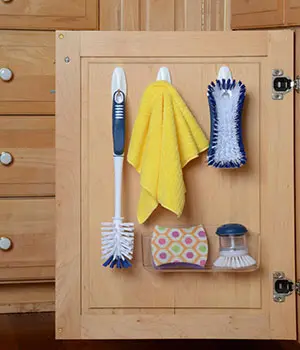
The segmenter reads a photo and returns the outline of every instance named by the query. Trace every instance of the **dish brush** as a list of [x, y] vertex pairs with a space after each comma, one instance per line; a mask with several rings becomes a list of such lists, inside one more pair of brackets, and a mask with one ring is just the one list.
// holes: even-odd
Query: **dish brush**
[[219, 236], [220, 252], [219, 256], [212, 265], [216, 268], [231, 269], [244, 269], [253, 266], [257, 265], [256, 260], [249, 255], [248, 250], [246, 235], [247, 231], [246, 227], [240, 224], [226, 224], [219, 227], [216, 233]]
[[242, 131], [241, 120], [246, 91], [245, 85], [241, 81], [237, 82], [232, 79], [231, 73], [228, 67], [225, 66], [220, 68], [218, 78], [215, 83], [213, 82], [209, 85], [207, 94], [210, 112], [211, 126], [211, 132], [210, 143], [208, 151], [208, 165], [218, 168], [238, 168], [244, 165], [247, 161], [242, 136]]
[[130, 261], [132, 258], [134, 246], [134, 224], [130, 222], [123, 222], [123, 218], [121, 214], [122, 175], [123, 171], [124, 152], [125, 144], [125, 113], [126, 85], [125, 74], [122, 68], [119, 67], [114, 70], [112, 80], [112, 99], [113, 101], [112, 116], [113, 148], [114, 170], [115, 198], [115, 212], [112, 222], [103, 222], [101, 230], [102, 232], [102, 257], [105, 261], [102, 266], [113, 268], [127, 268], [132, 266]]

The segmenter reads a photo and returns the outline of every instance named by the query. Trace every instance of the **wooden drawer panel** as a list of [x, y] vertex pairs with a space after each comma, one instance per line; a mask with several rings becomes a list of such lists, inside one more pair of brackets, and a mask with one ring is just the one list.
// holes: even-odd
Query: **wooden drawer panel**
[[271, 27], [276, 27], [284, 25], [284, 0], [231, 0], [231, 28], [234, 29], [250, 28]]
[[55, 250], [55, 218], [54, 214], [55, 208], [55, 199], [6, 199], [0, 200], [0, 236], [9, 238], [12, 243], [12, 248], [6, 251], [0, 250], [0, 281], [31, 280], [48, 280], [54, 278]]
[[97, 29], [97, 0], [15, 0], [11, 0], [5, 3], [1, 1], [0, 4], [0, 28], [41, 29]]
[[286, 13], [286, 24], [289, 25], [300, 25], [300, 5], [299, 0], [286, 0], [286, 9], [285, 7]]
[[55, 118], [51, 116], [0, 116], [0, 152], [9, 152], [13, 158], [13, 162], [7, 166], [0, 164], [0, 196], [50, 196], [54, 195], [55, 177]]
[[13, 74], [12, 80], [8, 81], [0, 80], [0, 114], [55, 114], [55, 97], [54, 93], [55, 85], [55, 61], [54, 56], [55, 52], [54, 33], [45, 32], [1, 31], [0, 60], [0, 68], [9, 68]]
[[54, 306], [55, 295], [54, 294], [55, 288], [54, 283], [36, 283], [32, 284], [26, 283], [21, 284], [8, 284], [0, 286], [0, 314], [9, 313], [20, 313], [54, 311], [55, 307]]

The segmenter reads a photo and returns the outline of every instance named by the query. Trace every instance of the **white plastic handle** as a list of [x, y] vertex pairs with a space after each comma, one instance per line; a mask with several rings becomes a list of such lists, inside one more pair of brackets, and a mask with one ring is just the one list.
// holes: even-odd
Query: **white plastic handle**
[[161, 67], [159, 70], [157, 77], [157, 81], [161, 81], [161, 80], [169, 82], [170, 84], [172, 83], [171, 80], [171, 76], [168, 68], [166, 67]]

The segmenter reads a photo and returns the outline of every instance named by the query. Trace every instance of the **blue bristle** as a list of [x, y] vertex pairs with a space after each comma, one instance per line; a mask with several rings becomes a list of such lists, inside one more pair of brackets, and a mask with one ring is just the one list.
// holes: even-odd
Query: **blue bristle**
[[112, 256], [106, 260], [103, 264], [104, 267], [106, 267], [112, 262], [113, 258], [113, 256]]
[[115, 260], [111, 255], [103, 264], [104, 267], [110, 266], [108, 267], [113, 268], [117, 267], [115, 268], [119, 269], [124, 268], [128, 268], [132, 266], [132, 265], [128, 259], [122, 259], [121, 257], [117, 257]]
[[119, 257], [117, 260], [117, 266], [116, 267], [120, 269], [122, 266], [121, 260]]
[[132, 265], [129, 260], [125, 259], [124, 262], [124, 267], [127, 268], [131, 267]]
[[110, 268], [114, 268], [114, 267], [117, 263], [117, 259], [115, 259], [111, 262], [110, 267]]

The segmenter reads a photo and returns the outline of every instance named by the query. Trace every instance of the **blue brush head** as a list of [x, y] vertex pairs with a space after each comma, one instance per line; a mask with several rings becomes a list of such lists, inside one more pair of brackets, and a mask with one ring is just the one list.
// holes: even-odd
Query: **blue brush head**
[[110, 266], [108, 267], [113, 268], [115, 267], [119, 269], [124, 268], [128, 268], [132, 266], [132, 265], [128, 259], [122, 259], [121, 257], [117, 257], [115, 260], [112, 255], [111, 257], [106, 260], [103, 264], [104, 267]]
[[238, 168], [244, 165], [247, 160], [242, 137], [242, 129], [241, 122], [242, 114], [246, 92], [246, 87], [240, 80], [237, 84], [235, 80], [228, 79], [228, 80], [223, 79], [221, 80], [216, 80], [216, 83], [212, 82], [208, 87], [207, 95], [209, 104], [211, 124], [210, 141], [208, 152], [208, 165], [218, 168]]

